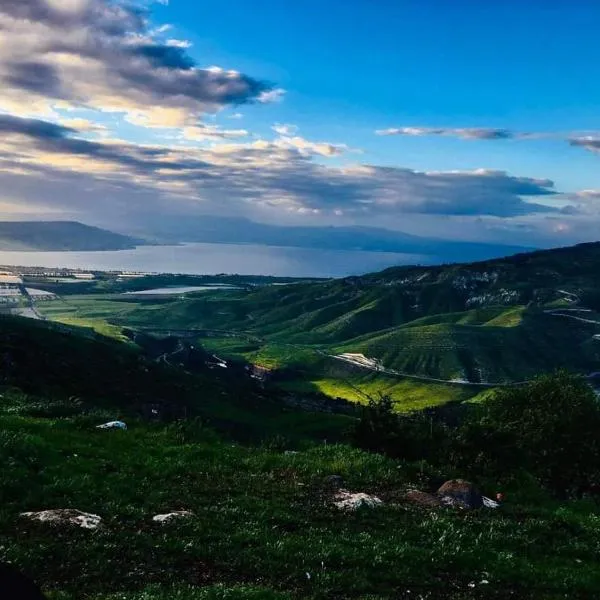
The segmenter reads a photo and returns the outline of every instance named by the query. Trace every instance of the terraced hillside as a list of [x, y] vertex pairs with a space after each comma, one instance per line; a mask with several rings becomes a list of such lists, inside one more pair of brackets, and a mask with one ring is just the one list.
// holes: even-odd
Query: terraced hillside
[[584, 312], [600, 307], [600, 242], [567, 248], [523, 254], [486, 262], [430, 267], [399, 267], [368, 275], [321, 282], [305, 283], [213, 294], [166, 302], [158, 309], [140, 306], [129, 312], [121, 322], [130, 325], [149, 326], [159, 320], [165, 327], [208, 328], [255, 336], [265, 343], [285, 344], [313, 348], [325, 353], [358, 352], [381, 361], [385, 368], [407, 374], [475, 382], [506, 382], [529, 378], [536, 373], [561, 366], [587, 373], [600, 369], [596, 335], [600, 330], [595, 318]]

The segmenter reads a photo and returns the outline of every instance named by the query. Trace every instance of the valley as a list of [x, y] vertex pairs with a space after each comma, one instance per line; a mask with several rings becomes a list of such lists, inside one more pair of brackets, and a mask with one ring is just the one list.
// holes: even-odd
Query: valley
[[[46, 292], [27, 296], [39, 318], [15, 316], [9, 303], [0, 317], [0, 455], [7, 466], [0, 485], [4, 501], [0, 517], [0, 555], [35, 577], [53, 600], [165, 600], [341, 598], [413, 598], [471, 600], [482, 598], [560, 598], [566, 593], [590, 594], [597, 590], [596, 507], [593, 458], [598, 404], [585, 381], [600, 371], [595, 270], [577, 270], [571, 256], [567, 275], [562, 271], [562, 251], [477, 265], [403, 269], [339, 280], [302, 280], [247, 277], [93, 273], [92, 279], [13, 269], [5, 286]], [[538, 438], [505, 429], [526, 422], [533, 415], [562, 420], [560, 429], [549, 423], [548, 434], [573, 426], [585, 449], [574, 472], [564, 461], [557, 472], [538, 470], [545, 447], [529, 446]], [[501, 489], [510, 500], [499, 507], [464, 511], [442, 507], [434, 491], [448, 478], [471, 478], [488, 496]], [[68, 525], [28, 522], [21, 514], [49, 509], [83, 510], [100, 524], [94, 532]], [[337, 496], [375, 499], [355, 510], [336, 508]], [[569, 249], [586, 265], [597, 246]], [[536, 375], [563, 367], [578, 375], [560, 373], [538, 379]], [[175, 512], [179, 516], [158, 526], [155, 516]], [[97, 429], [114, 421], [125, 424], [122, 430]], [[536, 411], [527, 412], [531, 403], [555, 403]], [[339, 493], [329, 485], [342, 481]], [[526, 541], [531, 553], [519, 552]]]
[[597, 243], [570, 248], [538, 252], [478, 263], [432, 267], [401, 267], [359, 277], [321, 281], [217, 276], [145, 276], [125, 279], [103, 277], [75, 286], [57, 281], [37, 281], [44, 289], [57, 294], [57, 301], [35, 303], [43, 318], [86, 327], [121, 339], [123, 327], [184, 336], [220, 356], [264, 368], [270, 384], [285, 390], [308, 390], [361, 403], [380, 393], [390, 393], [401, 411], [476, 397], [482, 390], [524, 383], [539, 374], [563, 367], [587, 376], [600, 370], [600, 318], [595, 314], [595, 289], [600, 283], [593, 265], [600, 257]]

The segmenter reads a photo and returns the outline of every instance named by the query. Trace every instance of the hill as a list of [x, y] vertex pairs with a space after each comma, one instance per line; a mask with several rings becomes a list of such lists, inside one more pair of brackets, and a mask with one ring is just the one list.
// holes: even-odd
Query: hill
[[[0, 513], [0, 560], [11, 563], [39, 583], [51, 600], [220, 600], [231, 599], [414, 598], [461, 600], [523, 598], [595, 597], [598, 591], [597, 505], [591, 500], [556, 500], [525, 472], [485, 476], [485, 469], [459, 470], [449, 461], [432, 466], [428, 461], [391, 458], [325, 439], [344, 441], [337, 418], [282, 408], [279, 398], [235, 372], [209, 370], [200, 351], [197, 369], [169, 365], [161, 356], [173, 357], [176, 340], [135, 337], [135, 343], [111, 340], [84, 329], [17, 318], [0, 320], [0, 352], [3, 379], [0, 383], [0, 445], [2, 509]], [[425, 509], [406, 500], [405, 492], [416, 487], [433, 491], [447, 478], [477, 474], [476, 481], [488, 495], [500, 486], [509, 499], [500, 510]], [[63, 508], [78, 509], [101, 517], [101, 526], [95, 530], [28, 520], [20, 513]], [[335, 507], [331, 475], [350, 491], [377, 495], [383, 505], [351, 511]], [[128, 430], [98, 430], [95, 426], [113, 417], [127, 420]], [[154, 515], [185, 509], [188, 517], [162, 524], [153, 521]], [[143, 411], [148, 405], [159, 409], [161, 418]], [[434, 447], [427, 432], [421, 441], [424, 446]]]
[[[237, 365], [217, 370], [210, 368], [210, 357], [200, 348], [183, 344], [176, 338], [159, 339], [148, 336], [135, 336], [135, 343], [119, 341], [98, 334], [92, 329], [15, 317], [0, 316], [0, 356], [2, 377], [0, 384], [28, 395], [44, 397], [44, 401], [35, 410], [29, 405], [27, 414], [38, 416], [53, 416], [88, 415], [90, 420], [138, 419], [153, 414], [160, 420], [166, 422], [178, 418], [200, 419], [216, 430], [240, 440], [264, 441], [273, 436], [282, 436], [299, 442], [304, 439], [339, 438], [353, 419], [340, 415], [320, 415], [289, 409], [276, 391], [264, 390]], [[173, 365], [168, 358], [178, 356]]]
[[564, 366], [586, 374], [599, 369], [599, 343], [594, 336], [600, 332], [600, 319], [594, 311], [600, 306], [600, 242], [554, 250], [540, 251], [476, 263], [444, 265], [432, 267], [399, 267], [363, 276], [320, 282], [313, 282], [203, 295], [164, 303], [159, 309], [140, 307], [127, 313], [121, 322], [136, 326], [150, 326], [158, 320], [166, 327], [214, 329], [241, 333], [259, 338], [262, 344], [284, 344], [318, 350], [324, 353], [358, 352], [381, 361], [384, 367], [405, 374], [474, 382], [502, 383], [530, 378], [535, 373]]
[[130, 249], [145, 242], [103, 229], [86, 225], [73, 221], [0, 221], [0, 250], [7, 251], [93, 251]]

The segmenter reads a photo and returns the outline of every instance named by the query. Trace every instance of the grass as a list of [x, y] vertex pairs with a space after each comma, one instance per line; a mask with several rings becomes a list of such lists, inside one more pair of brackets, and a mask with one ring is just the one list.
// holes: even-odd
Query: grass
[[111, 324], [102, 319], [84, 318], [79, 317], [61, 316], [52, 319], [58, 323], [91, 329], [100, 335], [127, 343], [128, 339], [122, 332], [122, 328]]
[[[553, 598], [600, 592], [597, 575], [599, 521], [596, 506], [584, 503], [556, 504], [548, 500], [536, 505], [523, 502], [527, 495], [519, 482], [504, 482], [510, 503], [501, 511], [467, 513], [419, 511], [398, 501], [398, 494], [409, 485], [419, 484], [420, 468], [339, 445], [316, 445], [294, 455], [267, 447], [244, 447], [220, 440], [208, 430], [132, 423], [128, 431], [98, 431], [82, 418], [34, 418], [5, 411], [0, 418], [0, 444], [2, 507], [0, 514], [0, 559], [11, 561], [40, 582], [58, 600], [141, 600], [225, 598], [409, 598], [407, 590], [428, 592], [432, 598], [505, 598], [512, 588], [520, 597]], [[72, 507], [102, 515], [105, 527], [95, 532], [50, 527], [20, 519], [19, 512], [54, 507]], [[349, 489], [376, 493], [386, 502], [382, 508], [345, 514], [332, 507], [320, 484], [331, 473], [343, 476]], [[188, 521], [165, 526], [152, 524], [152, 515], [177, 509], [193, 510], [195, 516]]]
[[278, 384], [284, 389], [297, 392], [310, 392], [317, 391], [331, 397], [337, 397], [362, 404], [367, 403], [370, 397], [376, 398], [381, 394], [390, 395], [398, 412], [407, 412], [440, 405], [453, 401], [459, 401], [467, 399], [477, 392], [468, 387], [426, 383], [406, 378], [389, 377], [372, 374], [362, 375], [349, 373], [345, 378], [302, 379]]

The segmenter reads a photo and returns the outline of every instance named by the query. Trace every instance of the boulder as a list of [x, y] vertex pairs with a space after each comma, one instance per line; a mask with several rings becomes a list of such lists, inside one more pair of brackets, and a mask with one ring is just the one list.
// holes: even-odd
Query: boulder
[[379, 498], [375, 496], [362, 493], [354, 493], [344, 490], [339, 490], [334, 498], [334, 503], [337, 508], [344, 510], [356, 510], [363, 507], [373, 508], [383, 504]]
[[456, 479], [445, 482], [438, 490], [437, 494], [443, 505], [465, 509], [476, 509], [483, 507], [483, 497], [473, 484], [465, 480], [460, 479]]
[[86, 529], [97, 529], [101, 522], [101, 517], [93, 514], [87, 513], [74, 509], [54, 509], [35, 512], [29, 512], [21, 513], [22, 517], [46, 523], [57, 525], [77, 526]]
[[489, 508], [496, 509], [500, 506], [499, 502], [498, 502], [487, 497], [483, 496], [482, 498], [483, 504], [484, 507]]
[[417, 490], [410, 490], [405, 494], [405, 499], [410, 502], [417, 505], [428, 508], [439, 508], [443, 506], [442, 501], [438, 497], [428, 493]]
[[112, 421], [96, 426], [96, 428], [103, 429], [119, 429], [126, 430], [127, 426], [124, 422], [120, 421]]
[[188, 518], [194, 516], [193, 512], [187, 511], [175, 511], [168, 513], [155, 515], [152, 520], [155, 522], [163, 523], [167, 523], [179, 519], [184, 518]]

